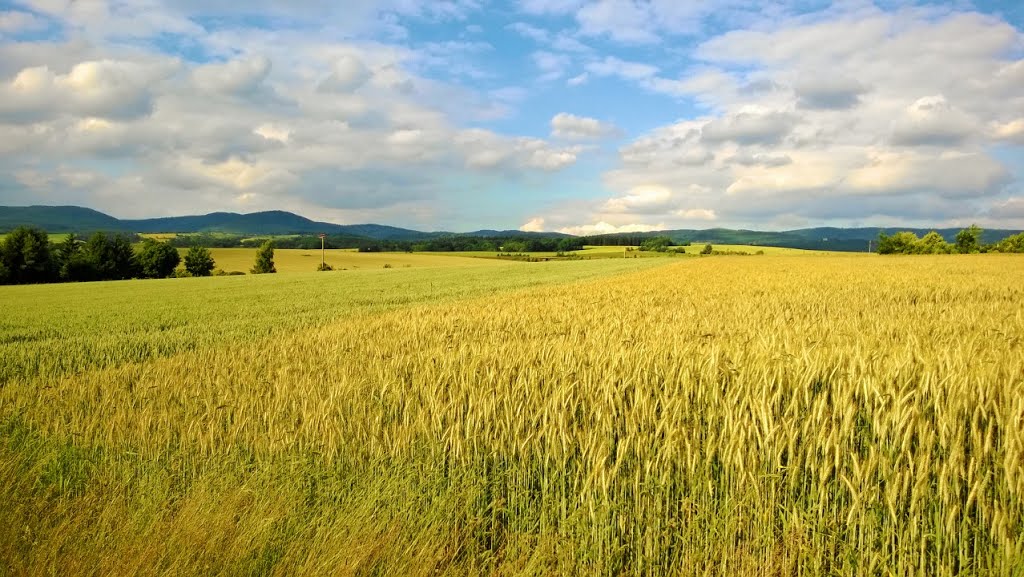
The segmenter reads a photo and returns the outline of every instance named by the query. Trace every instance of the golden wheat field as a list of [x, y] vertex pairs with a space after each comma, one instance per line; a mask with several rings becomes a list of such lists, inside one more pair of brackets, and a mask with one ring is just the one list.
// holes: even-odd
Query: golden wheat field
[[421, 269], [2, 288], [0, 416], [0, 573], [15, 575], [582, 575], [635, 576], [740, 575], [1022, 575], [1024, 567], [1024, 259], [995, 255], [917, 257], [769, 256], [519, 263], [461, 269]]

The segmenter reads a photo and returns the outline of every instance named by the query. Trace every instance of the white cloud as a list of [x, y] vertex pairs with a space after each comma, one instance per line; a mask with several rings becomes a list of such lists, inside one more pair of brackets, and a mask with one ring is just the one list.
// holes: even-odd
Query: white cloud
[[589, 75], [585, 72], [567, 80], [567, 85], [572, 86], [580, 86], [586, 83], [589, 79]]
[[604, 183], [613, 191], [627, 191], [582, 218], [587, 222], [601, 218], [610, 205], [622, 209], [635, 188], [655, 182], [673, 191], [696, 185], [701, 191], [682, 199], [673, 213], [653, 211], [645, 218], [663, 223], [669, 214], [681, 217], [688, 210], [706, 210], [720, 220], [742, 224], [800, 219], [815, 223], [830, 219], [901, 219], [914, 222], [943, 221], [980, 213], [1014, 181], [1014, 173], [990, 151], [993, 143], [1017, 144], [1024, 141], [1024, 91], [1010, 89], [1011, 81], [1024, 81], [1024, 61], [1018, 57], [1024, 34], [991, 17], [912, 9], [887, 13], [873, 7], [785, 20], [781, 26], [727, 33], [704, 43], [696, 53], [707, 61], [676, 81], [664, 78], [654, 66], [608, 59], [590, 64], [589, 72], [632, 80], [639, 87], [692, 98], [708, 106], [708, 116], [683, 120], [650, 131], [620, 149], [621, 166], [605, 173]]
[[177, 67], [168, 61], [144, 63], [109, 60], [79, 62], [65, 74], [58, 74], [44, 66], [24, 68], [9, 82], [0, 85], [0, 119], [12, 122], [34, 122], [66, 114], [120, 118], [129, 118], [148, 114], [152, 106], [154, 84], [166, 79]]
[[619, 42], [634, 43], [653, 43], [659, 39], [652, 25], [654, 17], [649, 3], [630, 0], [597, 0], [584, 5], [576, 14], [582, 33], [586, 35], [606, 35]]
[[349, 92], [358, 88], [370, 79], [372, 73], [357, 56], [347, 54], [339, 57], [334, 63], [330, 74], [319, 83], [320, 90], [339, 92]]
[[949, 104], [942, 94], [919, 99], [906, 108], [904, 115], [895, 122], [891, 141], [897, 145], [915, 146], [922, 145], [932, 145], [939, 146], [958, 145], [980, 131], [978, 124], [967, 114]]
[[559, 54], [543, 51], [539, 51], [532, 54], [532, 58], [536, 67], [540, 70], [539, 80], [544, 81], [548, 81], [555, 80], [564, 76], [566, 68], [571, 64], [571, 59], [563, 54]]
[[545, 224], [545, 219], [540, 217], [536, 217], [531, 219], [519, 227], [519, 230], [525, 232], [543, 232]]
[[586, 67], [589, 72], [599, 76], [614, 76], [630, 80], [635, 80], [646, 79], [654, 76], [658, 71], [658, 67], [645, 63], [625, 61], [613, 56], [607, 56], [602, 60], [589, 63]]
[[660, 186], [640, 186], [633, 189], [623, 196], [608, 199], [602, 206], [602, 213], [661, 214], [668, 212], [672, 204], [672, 193], [668, 188]]
[[549, 31], [543, 28], [537, 27], [524, 22], [514, 22], [506, 27], [524, 37], [539, 43], [544, 43], [549, 41], [551, 36]]
[[1019, 197], [1013, 197], [1003, 200], [995, 202], [987, 212], [989, 216], [997, 220], [1010, 219], [1024, 219], [1024, 196]]
[[203, 65], [193, 70], [193, 78], [199, 88], [204, 91], [227, 94], [243, 95], [256, 91], [271, 71], [271, 61], [264, 56], [254, 56], [234, 60], [224, 63]]
[[12, 10], [0, 12], [0, 32], [4, 32], [13, 33], [39, 30], [45, 28], [46, 24], [43, 20], [31, 13], [21, 11]]
[[568, 226], [559, 229], [558, 232], [579, 236], [621, 233], [625, 233], [648, 232], [665, 229], [665, 224], [659, 224], [652, 225], [648, 224], [634, 223], [620, 225], [614, 225], [604, 221], [600, 221], [595, 223], [582, 225]]
[[563, 112], [556, 115], [551, 119], [551, 137], [574, 140], [599, 139], [616, 133], [617, 129], [614, 125], [602, 122], [593, 118], [578, 116]]
[[533, 168], [548, 171], [557, 171], [575, 163], [582, 149], [578, 147], [555, 147], [541, 139], [521, 137], [517, 138], [504, 137], [493, 132], [480, 129], [470, 129], [461, 132], [455, 138], [455, 144], [465, 157], [465, 165], [470, 168], [483, 170], [517, 168]]
[[1003, 123], [997, 122], [993, 122], [993, 137], [999, 140], [1005, 140], [1015, 142], [1019, 144], [1024, 144], [1024, 118], [1020, 118], [1015, 120]]
[[578, 9], [583, 3], [583, 0], [518, 0], [519, 8], [525, 13], [539, 15], [558, 15], [571, 13]]
[[713, 221], [718, 218], [716, 212], [710, 209], [684, 209], [673, 212], [674, 215], [688, 221]]

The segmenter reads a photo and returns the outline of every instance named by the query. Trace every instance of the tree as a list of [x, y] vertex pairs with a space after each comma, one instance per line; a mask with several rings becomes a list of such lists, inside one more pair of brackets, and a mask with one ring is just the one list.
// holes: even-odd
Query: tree
[[27, 284], [48, 282], [53, 280], [56, 271], [50, 248], [49, 238], [46, 232], [38, 228], [20, 227], [8, 234], [0, 246], [0, 260], [3, 264], [4, 274], [4, 282], [10, 284]]
[[1005, 238], [995, 245], [994, 249], [1004, 253], [1024, 253], [1024, 233], [1020, 233]]
[[913, 252], [917, 254], [949, 254], [953, 249], [952, 245], [946, 242], [944, 238], [936, 231], [931, 231], [914, 244]]
[[175, 269], [181, 261], [180, 255], [176, 249], [167, 243], [146, 238], [139, 250], [135, 255], [135, 261], [139, 274], [144, 278], [166, 278], [172, 276]]
[[713, 253], [713, 246], [710, 244], [706, 244], [702, 250], [701, 250], [700, 254], [705, 255], [709, 255]]
[[983, 230], [973, 223], [970, 227], [962, 230], [956, 235], [955, 244], [956, 252], [963, 254], [978, 253], [982, 247], [980, 243]]
[[189, 250], [184, 259], [184, 266], [186, 271], [193, 276], [210, 276], [215, 266], [215, 261], [207, 248], [194, 245]]
[[910, 254], [914, 252], [916, 246], [919, 242], [918, 237], [912, 232], [898, 232], [890, 236], [886, 236], [884, 232], [879, 234], [878, 254]]
[[272, 241], [267, 241], [258, 249], [254, 266], [250, 272], [253, 274], [261, 274], [276, 273], [274, 261], [274, 251]]
[[81, 251], [81, 245], [82, 241], [73, 233], [67, 235], [63, 241], [56, 246], [55, 264], [60, 280], [73, 280], [72, 275], [73, 264], [76, 257]]
[[118, 280], [131, 278], [137, 274], [137, 268], [131, 243], [128, 238], [122, 235], [109, 236], [101, 231], [90, 236], [68, 264], [70, 280], [84, 281], [105, 280]]
[[639, 249], [641, 251], [646, 251], [665, 252], [667, 249], [675, 244], [671, 238], [667, 236], [658, 236], [644, 240]]

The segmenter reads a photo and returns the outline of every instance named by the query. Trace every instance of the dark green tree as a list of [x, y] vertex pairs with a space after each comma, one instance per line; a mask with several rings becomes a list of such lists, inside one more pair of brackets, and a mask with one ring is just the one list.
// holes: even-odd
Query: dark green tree
[[713, 253], [713, 246], [710, 244], [706, 244], [703, 249], [702, 249], [700, 254], [705, 255], [709, 255]]
[[641, 251], [646, 251], [665, 252], [670, 247], [675, 245], [674, 241], [669, 236], [657, 236], [644, 240], [639, 249]]
[[958, 232], [955, 239], [955, 246], [956, 252], [963, 254], [978, 253], [981, 248], [981, 238], [983, 230], [973, 223], [971, 226]]
[[133, 249], [128, 238], [122, 235], [109, 236], [101, 231], [91, 235], [82, 247], [80, 256], [75, 259], [75, 274], [79, 277], [73, 280], [118, 280], [131, 278], [137, 274], [136, 266]]
[[0, 261], [5, 269], [4, 282], [11, 284], [28, 284], [49, 282], [54, 280], [56, 271], [50, 248], [49, 238], [46, 232], [37, 228], [19, 227], [6, 236], [4, 240], [0, 245]]
[[267, 241], [258, 249], [254, 266], [250, 272], [253, 274], [261, 274], [276, 273], [274, 261], [274, 250], [272, 241]]
[[168, 243], [160, 242], [150, 238], [146, 238], [139, 249], [135, 254], [135, 261], [138, 273], [143, 278], [166, 278], [173, 275], [175, 269], [182, 260], [177, 250]]
[[186, 254], [184, 260], [184, 266], [186, 271], [193, 276], [197, 277], [204, 276], [210, 276], [215, 266], [215, 262], [207, 247], [193, 245]]
[[73, 280], [72, 275], [72, 270], [74, 266], [74, 261], [81, 252], [81, 247], [82, 241], [73, 233], [67, 235], [63, 241], [56, 245], [55, 262], [60, 280], [68, 281]]
[[878, 254], [912, 254], [915, 249], [914, 247], [919, 243], [919, 239], [914, 233], [905, 231], [906, 232], [898, 232], [892, 235], [886, 235], [884, 232], [879, 234]]

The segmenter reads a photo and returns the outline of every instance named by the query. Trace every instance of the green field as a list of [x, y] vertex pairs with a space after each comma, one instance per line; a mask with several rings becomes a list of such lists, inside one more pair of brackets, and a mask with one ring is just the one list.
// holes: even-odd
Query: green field
[[[492, 266], [499, 263], [492, 260], [469, 258], [453, 253], [361, 253], [347, 249], [333, 249], [325, 251], [327, 263], [337, 270], [358, 270], [390, 268], [423, 268], [477, 266]], [[290, 273], [316, 271], [321, 262], [321, 251], [301, 249], [275, 249], [274, 254], [275, 267], [279, 273]], [[225, 271], [239, 271], [248, 273], [254, 264], [257, 248], [215, 248], [210, 250], [217, 267]], [[184, 256], [188, 249], [178, 251]]]
[[526, 263], [415, 254], [409, 256], [474, 266], [370, 267], [337, 272], [0, 287], [0, 575], [485, 575], [502, 576], [909, 575], [1021, 575], [1024, 548], [1024, 259], [1008, 255], [884, 257], [779, 254], [755, 257], [628, 258]]

